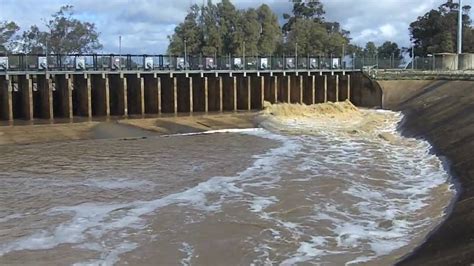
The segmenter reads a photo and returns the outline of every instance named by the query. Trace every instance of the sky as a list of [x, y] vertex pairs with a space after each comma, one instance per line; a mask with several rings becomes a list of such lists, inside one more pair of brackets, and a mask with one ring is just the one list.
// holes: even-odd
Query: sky
[[[194, 3], [202, 4], [204, 0], [40, 0], [0, 0], [0, 20], [13, 20], [23, 29], [27, 29], [32, 24], [40, 25], [63, 5], [74, 5], [77, 18], [95, 23], [100, 34], [100, 40], [104, 47], [102, 52], [110, 53], [118, 51], [119, 36], [122, 36], [122, 53], [143, 54], [157, 54], [165, 52], [168, 44], [168, 36], [172, 34], [175, 26], [183, 20], [190, 5]], [[447, 0], [322, 0], [326, 11], [326, 20], [339, 22], [343, 28], [351, 32], [350, 36], [353, 43], [363, 46], [369, 41], [373, 41], [378, 45], [388, 40], [396, 42], [401, 46], [410, 46], [408, 28], [410, 23], [431, 9], [436, 8]], [[262, 3], [268, 4], [281, 19], [282, 14], [290, 12], [292, 5], [289, 0], [232, 0], [238, 8], [258, 7]], [[463, 4], [474, 6], [474, 0], [463, 0]], [[474, 16], [472, 9], [470, 17]]]

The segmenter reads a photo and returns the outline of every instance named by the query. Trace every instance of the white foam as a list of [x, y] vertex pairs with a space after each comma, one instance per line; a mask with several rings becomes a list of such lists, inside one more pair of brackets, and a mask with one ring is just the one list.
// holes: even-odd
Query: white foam
[[241, 133], [258, 132], [263, 130], [260, 128], [235, 128], [233, 129], [231, 128], [229, 129], [210, 130], [206, 131], [199, 132], [183, 133], [172, 134], [166, 135], [162, 135], [162, 137], [166, 137], [183, 136], [190, 136], [201, 135], [210, 134], [229, 133]]
[[185, 254], [185, 257], [181, 259], [180, 263], [181, 263], [182, 266], [188, 266], [192, 265], [191, 262], [192, 258], [194, 254], [194, 250], [193, 246], [188, 243], [184, 242], [183, 241], [182, 246], [179, 250]]

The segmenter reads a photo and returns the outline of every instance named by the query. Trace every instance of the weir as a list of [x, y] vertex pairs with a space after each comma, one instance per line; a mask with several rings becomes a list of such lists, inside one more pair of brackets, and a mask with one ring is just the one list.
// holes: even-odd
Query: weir
[[203, 112], [243, 111], [263, 109], [264, 101], [275, 103], [286, 103], [309, 104], [350, 100], [354, 105], [372, 107], [381, 106], [382, 94], [380, 88], [361, 72], [356, 70], [276, 71], [126, 71], [122, 72], [106, 71], [32, 72], [0, 73], [0, 119], [5, 121], [64, 118], [71, 119], [76, 116], [89, 118], [117, 116], [122, 117], [152, 115]]

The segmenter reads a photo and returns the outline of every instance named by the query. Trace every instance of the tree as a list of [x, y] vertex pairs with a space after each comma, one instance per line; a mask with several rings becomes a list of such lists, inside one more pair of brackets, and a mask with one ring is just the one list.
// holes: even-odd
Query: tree
[[238, 16], [237, 25], [233, 33], [233, 37], [232, 39], [233, 43], [232, 47], [233, 47], [232, 53], [236, 55], [240, 55], [244, 52], [243, 50], [245, 46], [245, 56], [254, 56], [258, 55], [258, 47], [259, 39], [261, 31], [261, 26], [258, 20], [258, 15], [255, 9], [249, 9], [244, 11], [240, 11]]
[[67, 5], [61, 7], [59, 11], [52, 15], [51, 19], [45, 23], [47, 31], [40, 31], [38, 26], [34, 25], [28, 30], [24, 32], [19, 42], [19, 45], [23, 52], [45, 52], [47, 47], [49, 53], [62, 54], [85, 53], [91, 53], [103, 48], [99, 41], [99, 34], [96, 30], [95, 23], [83, 22], [73, 17], [74, 13], [73, 6]]
[[261, 29], [260, 37], [258, 43], [258, 50], [261, 55], [272, 55], [276, 50], [278, 46], [281, 41], [281, 30], [280, 26], [278, 22], [278, 17], [273, 12], [268, 5], [263, 4], [257, 9], [258, 19]]
[[185, 40], [187, 50], [192, 54], [197, 54], [201, 52], [201, 45], [202, 33], [198, 24], [198, 21], [200, 10], [199, 6], [193, 5], [186, 16], [184, 22], [180, 23], [175, 29], [175, 34], [168, 36], [170, 43], [168, 48], [168, 52], [175, 55], [180, 55], [184, 53]]
[[322, 4], [319, 0], [309, 1], [296, 0], [293, 5], [293, 15], [285, 14], [283, 16], [286, 21], [282, 28], [285, 35], [285, 40], [284, 51], [288, 54], [295, 54], [297, 45], [298, 54], [309, 55], [319, 55], [323, 54], [327, 56], [331, 55], [335, 57], [342, 56], [343, 47], [349, 43], [349, 32], [342, 29], [338, 23], [325, 21], [324, 16], [325, 12]]
[[217, 4], [217, 9], [218, 23], [220, 26], [220, 31], [222, 40], [223, 50], [223, 54], [231, 54], [236, 52], [239, 48], [241, 44], [237, 43], [234, 39], [235, 35], [235, 31], [239, 28], [238, 27], [239, 14], [234, 5], [228, 0], [223, 0]]
[[367, 42], [367, 43], [364, 50], [364, 56], [370, 58], [374, 58], [377, 54], [377, 48], [374, 42]]
[[201, 50], [203, 54], [208, 56], [216, 54], [221, 56], [223, 47], [223, 42], [221, 34], [221, 30], [218, 24], [218, 10], [216, 5], [212, 4], [212, 1], [209, 0], [207, 6], [202, 6], [202, 19], [201, 17], [203, 32], [202, 41], [203, 41]]
[[19, 27], [15, 22], [9, 21], [11, 22], [3, 21], [1, 22], [0, 23], [0, 53], [5, 53], [11, 51], [12, 42], [13, 38], [12, 38], [20, 28]]
[[[457, 22], [458, 18], [459, 4], [455, 3], [451, 0], [448, 0], [447, 2], [439, 6], [437, 10], [432, 10], [428, 12], [423, 16], [418, 17], [418, 19], [410, 24], [410, 29], [411, 39], [414, 43], [415, 49], [415, 55], [424, 56], [428, 54], [443, 52], [456, 52], [457, 34]], [[471, 20], [469, 16], [470, 6], [463, 6], [463, 27], [464, 37], [463, 41], [464, 47], [464, 52], [474, 52], [472, 43], [474, 43], [474, 37], [472, 34]]]
[[399, 48], [397, 43], [388, 41], [385, 41], [377, 50], [378, 52], [378, 56], [381, 58], [386, 58], [401, 59], [402, 57], [401, 53], [401, 49]]
[[19, 50], [23, 51], [25, 53], [31, 53], [36, 54], [45, 53], [45, 47], [46, 41], [49, 35], [45, 32], [40, 31], [38, 27], [36, 25], [32, 25], [29, 30], [24, 31], [20, 38], [19, 46]]
[[321, 22], [324, 20], [324, 16], [325, 12], [322, 3], [318, 0], [309, 1], [299, 0], [294, 0], [293, 3], [292, 15], [285, 13], [283, 14], [283, 18], [288, 21], [282, 27], [284, 33], [289, 32], [292, 28], [293, 24], [300, 20], [300, 19], [313, 20], [317, 22]]

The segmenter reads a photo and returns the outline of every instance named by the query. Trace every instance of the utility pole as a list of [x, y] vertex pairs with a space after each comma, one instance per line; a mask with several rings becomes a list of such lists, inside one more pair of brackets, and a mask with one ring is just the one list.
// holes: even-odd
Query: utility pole
[[345, 68], [344, 64], [345, 52], [345, 44], [343, 44], [342, 49], [341, 64], [341, 65], [343, 69]]
[[185, 37], [184, 39], [184, 68], [186, 71], [187, 67], [187, 41]]
[[462, 20], [463, 15], [462, 0], [459, 0], [459, 8], [458, 13], [459, 11], [458, 18], [458, 34], [457, 49], [457, 53], [460, 54], [462, 53], [462, 33], [463, 29]]
[[122, 37], [123, 36], [119, 35], [119, 67], [120, 71], [122, 67], [121, 58], [121, 51], [122, 41]]
[[414, 50], [415, 48], [413, 44], [412, 45], [411, 53], [412, 55], [412, 70], [414, 70], [415, 59], [415, 55]]
[[245, 71], [246, 67], [245, 52], [245, 41], [243, 41], [243, 68]]
[[295, 46], [295, 69], [299, 68], [298, 67], [298, 44], [296, 41]]

